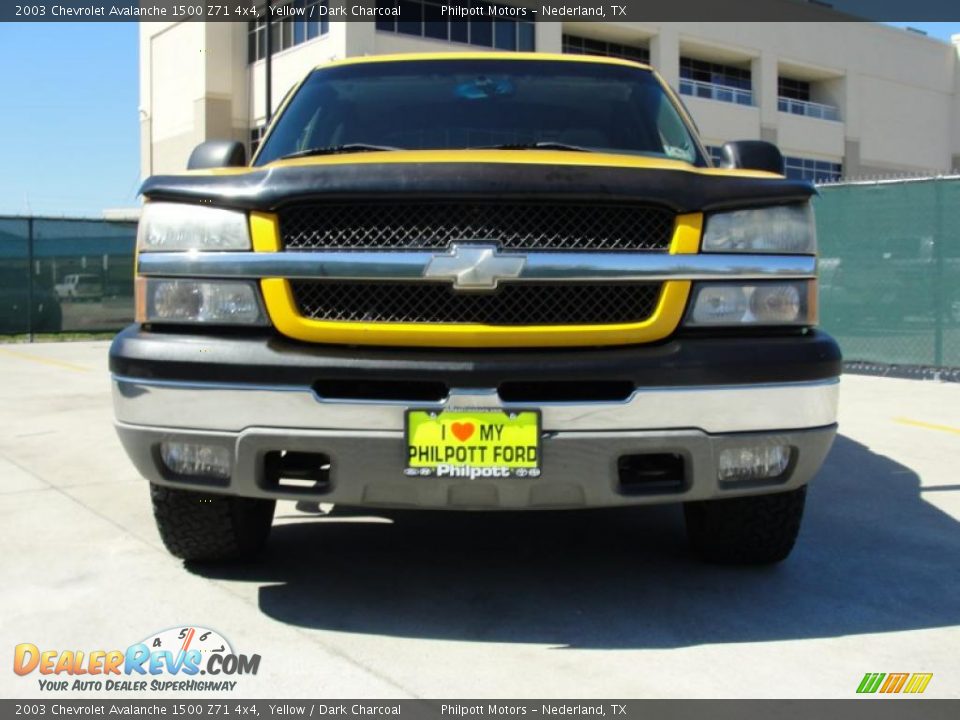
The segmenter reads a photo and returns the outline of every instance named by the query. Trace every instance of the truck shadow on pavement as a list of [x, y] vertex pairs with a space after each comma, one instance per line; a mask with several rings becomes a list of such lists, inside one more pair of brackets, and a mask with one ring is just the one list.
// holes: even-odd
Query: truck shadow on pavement
[[193, 573], [220, 579], [260, 582], [259, 605], [265, 615], [285, 623], [317, 629], [401, 637], [546, 644], [562, 648], [670, 648], [719, 643], [801, 639], [960, 625], [960, 523], [923, 499], [915, 472], [840, 435], [823, 469], [811, 487], [801, 536], [792, 556], [781, 566], [762, 568], [713, 567], [699, 563], [687, 548], [680, 509], [676, 506], [568, 513], [506, 514], [398, 513], [392, 523], [336, 514], [313, 517], [281, 507], [268, 550], [256, 564], [243, 567], [188, 567]]

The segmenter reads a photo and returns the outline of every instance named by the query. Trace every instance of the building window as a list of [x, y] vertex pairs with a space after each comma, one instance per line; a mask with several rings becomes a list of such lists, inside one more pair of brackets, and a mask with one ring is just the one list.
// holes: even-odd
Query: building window
[[778, 79], [778, 96], [782, 98], [786, 98], [803, 101], [811, 101], [810, 87], [810, 83], [805, 81], [797, 80], [780, 76]]
[[267, 127], [265, 124], [251, 129], [250, 134], [250, 157], [252, 157], [256, 152], [266, 132]]
[[562, 53], [567, 54], [594, 55], [621, 58], [647, 64], [650, 58], [649, 51], [646, 47], [602, 41], [571, 35], [562, 35]]
[[680, 93], [687, 95], [743, 105], [753, 105], [752, 80], [751, 70], [684, 57], [680, 57]]
[[828, 161], [817, 160], [808, 158], [792, 157], [786, 156], [785, 161], [785, 172], [787, 177], [793, 179], [807, 180], [817, 183], [834, 182], [839, 180], [842, 176], [842, 164]]
[[[513, 51], [535, 51], [535, 33], [532, 15], [528, 15], [529, 19], [520, 19], [515, 16], [516, 7], [503, 4], [494, 4], [477, 0], [377, 0], [377, 8], [399, 8], [400, 16], [378, 16], [376, 23], [377, 30], [421, 37], [438, 40]], [[483, 19], [451, 19], [442, 9], [450, 6], [463, 8], [478, 7], [483, 8]], [[491, 8], [503, 10], [503, 19], [490, 20]]]
[[[842, 164], [808, 158], [792, 157], [785, 157], [785, 175], [792, 179], [806, 180], [817, 183], [834, 182], [839, 181], [842, 176]], [[714, 165], [719, 167], [724, 162], [722, 146], [712, 145], [706, 145], [705, 148]]]
[[680, 74], [681, 78], [702, 82], [709, 83], [746, 90], [752, 90], [752, 75], [750, 70], [736, 67], [692, 59], [685, 57], [680, 57]]
[[811, 101], [811, 83], [783, 77], [778, 77], [778, 110], [781, 112], [828, 120], [839, 121], [840, 117], [839, 109], [835, 106]]
[[[286, 6], [294, 15], [280, 19], [271, 22], [271, 51], [276, 53], [329, 33], [329, 23], [326, 12], [330, 0], [287, 0], [283, 2], [276, 0], [274, 7]], [[266, 20], [248, 21], [248, 62], [253, 63], [266, 57], [267, 37], [267, 29]]]

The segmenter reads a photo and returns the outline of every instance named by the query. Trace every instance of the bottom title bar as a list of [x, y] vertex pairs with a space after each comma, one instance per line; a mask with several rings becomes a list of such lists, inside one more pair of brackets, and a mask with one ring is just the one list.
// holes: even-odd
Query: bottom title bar
[[631, 720], [668, 718], [672, 720], [749, 720], [756, 719], [799, 720], [954, 720], [960, 716], [960, 700], [915, 700], [911, 701], [874, 699], [832, 700], [429, 700], [235, 700], [194, 698], [189, 700], [0, 700], [0, 717], [128, 717], [133, 716], [251, 718], [402, 717], [412, 720], [444, 718], [511, 718], [528, 717], [563, 718], [598, 717]]

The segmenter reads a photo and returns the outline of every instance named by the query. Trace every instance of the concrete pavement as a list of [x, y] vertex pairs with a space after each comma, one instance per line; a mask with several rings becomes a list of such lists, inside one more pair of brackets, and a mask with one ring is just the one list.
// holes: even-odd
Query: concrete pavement
[[0, 526], [3, 537], [0, 653], [9, 653], [0, 673], [2, 697], [39, 696], [38, 673], [18, 678], [9, 667], [16, 643], [31, 642], [44, 649], [120, 649], [165, 628], [194, 625], [217, 629], [238, 651], [263, 656], [258, 675], [241, 678], [233, 697], [851, 697], [865, 672], [933, 672], [926, 696], [960, 698], [960, 384], [845, 376], [841, 393], [841, 436], [811, 490], [800, 543], [786, 564], [768, 569], [715, 568], [699, 564], [686, 549], [679, 508], [505, 516], [445, 514], [360, 517], [280, 503], [268, 552], [252, 567], [189, 567], [164, 552], [154, 527], [145, 482], [138, 478], [113, 434], [105, 342], [0, 346]]

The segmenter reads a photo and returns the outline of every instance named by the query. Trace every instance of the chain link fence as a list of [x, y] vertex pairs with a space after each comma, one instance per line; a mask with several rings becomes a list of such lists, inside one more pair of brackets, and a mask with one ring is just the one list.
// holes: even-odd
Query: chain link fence
[[8, 217], [0, 217], [0, 336], [29, 336], [51, 333], [93, 333], [118, 331], [133, 320], [133, 269], [136, 223], [127, 221]]
[[838, 339], [850, 369], [886, 373], [894, 366], [913, 374], [937, 375], [939, 370], [960, 369], [960, 177], [843, 183], [821, 186], [816, 205], [820, 254], [821, 325]]

